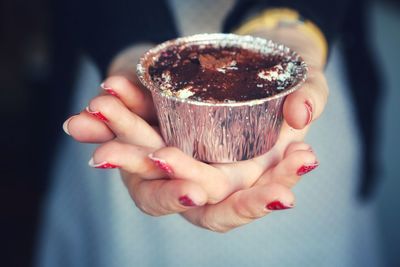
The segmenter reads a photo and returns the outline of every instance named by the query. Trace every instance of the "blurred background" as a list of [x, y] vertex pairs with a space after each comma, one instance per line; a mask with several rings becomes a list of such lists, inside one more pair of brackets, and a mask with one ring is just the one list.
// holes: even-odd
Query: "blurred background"
[[[48, 168], [52, 161], [51, 156], [56, 146], [56, 140], [62, 133], [61, 124], [67, 116], [68, 93], [51, 87], [50, 76], [53, 68], [51, 64], [54, 51], [54, 35], [52, 10], [50, 0], [25, 1], [21, 0], [2, 0], [0, 4], [0, 33], [1, 141], [1, 160], [0, 211], [2, 254], [0, 266], [31, 266], [42, 202], [50, 183], [47, 178]], [[399, 117], [400, 111], [400, 0], [374, 1], [370, 8], [370, 34], [384, 79], [384, 86], [386, 90], [382, 99], [382, 115], [377, 131], [380, 131], [379, 155], [381, 162], [378, 172], [380, 176], [377, 193], [374, 200], [377, 204], [382, 240], [381, 248], [384, 254], [387, 266], [400, 266], [400, 256], [398, 249], [400, 242], [400, 202], [398, 191], [400, 187], [400, 175], [397, 169], [399, 160], [398, 153], [400, 146], [400, 121]]]

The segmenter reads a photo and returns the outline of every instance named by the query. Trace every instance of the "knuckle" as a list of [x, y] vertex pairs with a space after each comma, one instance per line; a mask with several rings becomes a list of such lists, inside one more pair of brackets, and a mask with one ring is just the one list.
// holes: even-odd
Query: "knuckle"
[[144, 197], [143, 194], [141, 196], [139, 189], [140, 191], [140, 182], [133, 182], [131, 179], [130, 183], [128, 180], [126, 183], [127, 188], [130, 196], [133, 201], [138, 209], [142, 211], [144, 213], [151, 216], [156, 217], [160, 216], [162, 214], [160, 214], [155, 210], [151, 207]]
[[149, 208], [149, 206], [144, 204], [143, 202], [139, 201], [135, 201], [135, 204], [139, 209], [140, 210], [144, 213], [151, 216], [155, 217], [159, 217], [161, 215], [153, 210], [154, 209]]
[[150, 207], [147, 202], [142, 199], [134, 194], [135, 193], [130, 193], [133, 200], [137, 208], [146, 214], [154, 217], [158, 217], [162, 215], [154, 209]]
[[294, 142], [290, 144], [287, 149], [290, 151], [304, 150], [308, 150], [312, 147], [311, 146], [303, 142]]
[[210, 186], [204, 185], [205, 188], [208, 193], [209, 191], [208, 198], [208, 204], [216, 204], [220, 202], [224, 199], [231, 193], [233, 193], [229, 190], [221, 190], [221, 188], [228, 188], [232, 185], [228, 184], [225, 185], [224, 181], [223, 183], [222, 181], [220, 186], [215, 186], [215, 182], [214, 184]]
[[212, 195], [211, 194], [208, 198], [208, 199], [207, 203], [209, 204], [213, 204], [211, 205], [216, 204], [218, 203], [222, 200], [216, 196]]
[[285, 158], [288, 154], [289, 155], [296, 151], [304, 150], [310, 150], [311, 148], [311, 146], [305, 143], [301, 142], [294, 142], [290, 144], [289, 145], [285, 151]]
[[[154, 195], [154, 204], [158, 206], [158, 210], [162, 210], [163, 215], [164, 214], [167, 214], [171, 212], [167, 212], [172, 208], [171, 205], [167, 198], [166, 200], [164, 194], [156, 193]], [[162, 190], [161, 186], [160, 189]]]
[[232, 229], [229, 227], [224, 226], [217, 222], [213, 219], [213, 216], [210, 216], [208, 212], [206, 212], [200, 219], [199, 226], [200, 226], [213, 232], [220, 233], [225, 233]]
[[262, 216], [263, 215], [259, 213], [261, 212], [257, 212], [254, 208], [250, 207], [249, 206], [244, 204], [244, 202], [239, 201], [235, 201], [232, 207], [235, 213], [240, 219], [242, 221], [246, 221], [253, 220]]
[[220, 233], [225, 233], [229, 231], [230, 230], [217, 224], [209, 221], [206, 219], [202, 219], [200, 226], [213, 232]]

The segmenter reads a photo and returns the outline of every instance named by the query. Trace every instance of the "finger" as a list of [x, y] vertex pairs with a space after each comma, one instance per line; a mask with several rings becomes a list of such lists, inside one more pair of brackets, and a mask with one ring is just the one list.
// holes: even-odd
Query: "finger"
[[104, 81], [101, 85], [101, 88], [106, 92], [117, 97], [132, 111], [145, 120], [149, 122], [156, 122], [157, 118], [151, 94], [147, 89], [141, 87], [135, 76], [135, 80], [130, 80], [123, 76], [111, 76]]
[[115, 136], [111, 130], [103, 123], [95, 118], [91, 115], [83, 111], [82, 113], [72, 116], [66, 120], [63, 124], [63, 128], [66, 133], [71, 136], [76, 140], [80, 142], [87, 143], [100, 143], [112, 140]]
[[88, 113], [93, 115], [106, 124], [117, 137], [121, 141], [140, 146], [145, 146], [157, 148], [163, 147], [164, 143], [161, 136], [145, 121], [137, 115], [125, 107], [122, 102], [113, 96], [107, 95], [102, 96], [98, 96], [91, 100], [87, 109]]
[[194, 182], [203, 188], [207, 192], [208, 198], [208, 203], [217, 203], [223, 199], [233, 191], [237, 190], [237, 185], [234, 181], [230, 181], [221, 171], [211, 165], [198, 161], [186, 154], [177, 148], [173, 147], [166, 147], [152, 153], [149, 157], [153, 162], [171, 178], [177, 178]]
[[89, 166], [101, 169], [118, 168], [129, 173], [138, 175], [144, 179], [157, 179], [164, 178], [166, 175], [158, 168], [154, 164], [147, 156], [155, 149], [151, 148], [143, 147], [127, 144], [114, 140], [115, 141], [110, 141], [97, 147], [92, 157], [89, 162]]
[[219, 232], [226, 232], [232, 229], [245, 224], [262, 217], [274, 210], [286, 209], [294, 207], [294, 203], [295, 199], [293, 193], [287, 188], [278, 184], [269, 184], [271, 185], [257, 186], [244, 190], [236, 192], [228, 198], [221, 202], [215, 205], [207, 205], [198, 209], [186, 211], [183, 216], [193, 223], [204, 228]]
[[158, 216], [175, 213], [183, 212], [192, 208], [204, 205], [207, 200], [207, 196], [200, 186], [188, 181], [180, 180], [164, 180], [166, 179], [147, 181], [149, 180], [143, 180], [137, 177], [128, 176], [124, 176], [125, 183], [132, 198], [139, 209], [148, 214], [154, 216]]
[[302, 88], [287, 96], [284, 105], [283, 111], [285, 119], [290, 126], [296, 129], [301, 129], [310, 124], [314, 120], [318, 118], [322, 112], [326, 104], [328, 95], [328, 85], [322, 72], [310, 72], [310, 76], [307, 81], [302, 87]]
[[286, 149], [284, 153], [284, 158], [285, 158], [289, 155], [296, 151], [300, 151], [298, 150], [305, 151], [311, 151], [312, 153], [312, 147], [309, 145], [303, 142], [294, 142], [290, 144], [289, 144]]
[[285, 157], [278, 165], [269, 170], [264, 174], [260, 178], [255, 185], [266, 185], [272, 183], [278, 183], [286, 187], [291, 188], [299, 181], [301, 176], [314, 169], [319, 165], [319, 163], [314, 153], [310, 151], [303, 151], [299, 150], [293, 152]]
[[[264, 154], [246, 161], [242, 161], [234, 164], [241, 165], [233, 170], [235, 174], [242, 175], [239, 177], [255, 177], [255, 179], [240, 179], [247, 184], [242, 188], [247, 188], [253, 185], [264, 172], [269, 169], [275, 166], [287, 155], [294, 151], [299, 150], [309, 150], [312, 148], [307, 144], [301, 142], [305, 133], [301, 133], [307, 130], [292, 130], [284, 121], [281, 129], [280, 135], [275, 145], [268, 152]], [[228, 176], [236, 176], [231, 174], [227, 170]], [[220, 167], [224, 169], [224, 166]]]

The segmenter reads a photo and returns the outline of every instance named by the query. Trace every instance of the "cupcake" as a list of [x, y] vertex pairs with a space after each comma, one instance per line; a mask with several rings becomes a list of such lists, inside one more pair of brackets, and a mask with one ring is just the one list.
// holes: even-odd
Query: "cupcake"
[[306, 79], [307, 67], [301, 58], [287, 47], [261, 38], [228, 34], [200, 34], [164, 42], [144, 54], [137, 67], [138, 76], [143, 85], [150, 90], [156, 108], [162, 135], [167, 145], [177, 147], [198, 160], [215, 163], [226, 163], [249, 159], [265, 153], [276, 143], [283, 120], [282, 108], [286, 96], [299, 88]]

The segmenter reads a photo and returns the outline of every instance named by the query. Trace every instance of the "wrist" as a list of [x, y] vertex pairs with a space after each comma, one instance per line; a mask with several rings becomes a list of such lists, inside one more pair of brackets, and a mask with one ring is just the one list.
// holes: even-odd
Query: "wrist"
[[[327, 41], [323, 33], [315, 24], [308, 20], [303, 20], [298, 12], [294, 10], [285, 8], [273, 8], [266, 10], [260, 14], [253, 17], [240, 26], [240, 27], [234, 31], [238, 34], [249, 34], [267, 38], [286, 45], [300, 53], [304, 52], [305, 49], [309, 54], [312, 50], [313, 60], [317, 66], [323, 67], [326, 61], [328, 49]], [[307, 49], [306, 47], [313, 48], [311, 49]]]
[[136, 65], [141, 56], [148, 50], [155, 45], [151, 43], [141, 43], [130, 46], [123, 50], [115, 56], [109, 65], [107, 73], [108, 76], [114, 75], [135, 76], [136, 74]]

